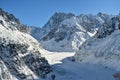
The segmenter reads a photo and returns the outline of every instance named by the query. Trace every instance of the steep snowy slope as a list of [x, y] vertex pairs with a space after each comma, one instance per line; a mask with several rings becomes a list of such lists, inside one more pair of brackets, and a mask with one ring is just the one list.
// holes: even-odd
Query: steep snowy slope
[[106, 66], [110, 68], [113, 68], [117, 70], [120, 70], [120, 44], [119, 46], [120, 42], [120, 15], [116, 15], [118, 16], [112, 18], [110, 22], [107, 24], [105, 23], [98, 32], [96, 36], [86, 41], [79, 49], [79, 51], [77, 51], [74, 57], [75, 57], [76, 61], [86, 63], [98, 64]]
[[47, 61], [45, 58], [41, 57], [40, 50], [39, 52], [40, 48], [39, 43], [31, 36], [28, 33], [27, 35], [28, 31], [27, 28], [23, 27], [25, 26], [21, 24], [18, 19], [17, 19], [11, 14], [9, 14], [5, 12], [0, 9], [0, 80], [29, 80], [38, 79], [42, 80], [46, 79], [50, 80], [52, 74], [52, 70]]
[[[88, 39], [96, 34], [98, 29], [104, 24], [102, 23], [109, 22], [109, 20], [110, 20], [112, 16], [105, 14], [99, 13], [96, 15], [90, 15], [92, 14], [84, 15], [82, 14], [78, 16], [76, 16], [70, 13], [69, 14], [63, 13], [55, 13], [50, 19], [47, 23], [41, 30], [40, 37], [39, 37], [40, 39], [37, 38], [40, 42], [43, 48], [47, 49], [45, 50], [54, 51], [73, 51], [78, 50], [79, 47]], [[37, 32], [33, 34], [38, 34]]]

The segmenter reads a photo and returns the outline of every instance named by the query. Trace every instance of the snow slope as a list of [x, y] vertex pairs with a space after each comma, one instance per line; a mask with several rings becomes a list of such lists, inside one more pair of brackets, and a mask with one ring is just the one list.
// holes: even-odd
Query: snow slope
[[105, 66], [109, 68], [111, 68], [115, 69], [119, 71], [120, 69], [120, 44], [119, 46], [120, 42], [120, 15], [116, 15], [118, 16], [112, 18], [108, 24], [105, 23], [98, 31], [98, 33], [94, 37], [87, 40], [79, 49], [76, 53], [74, 57], [75, 57], [76, 61], [79, 62], [84, 63], [97, 64]]
[[41, 54], [39, 50], [41, 49], [41, 48], [37, 40], [35, 39], [27, 33], [27, 28], [26, 28], [12, 15], [5, 12], [0, 9], [0, 80], [35, 80], [33, 79], [48, 80], [46, 79], [50, 80], [53, 73], [52, 74], [52, 70], [50, 66], [45, 58], [41, 57]]
[[105, 66], [114, 68], [115, 69], [120, 70], [120, 59], [119, 61], [120, 55], [120, 45], [119, 47], [120, 41], [120, 31], [118, 30], [116, 31], [109, 36], [105, 38], [101, 39], [91, 39], [86, 42], [84, 46], [82, 46], [80, 50], [76, 53], [75, 57], [76, 61], [79, 61], [87, 63], [88, 61], [88, 63], [97, 64], [101, 64]]
[[117, 71], [115, 70], [109, 69], [98, 65], [88, 64], [73, 62], [72, 62], [70, 57], [74, 56], [75, 53], [71, 52], [50, 52], [45, 50], [41, 50], [42, 56], [46, 57], [46, 58], [52, 67], [56, 75], [56, 80], [116, 80], [113, 78], [113, 74]]

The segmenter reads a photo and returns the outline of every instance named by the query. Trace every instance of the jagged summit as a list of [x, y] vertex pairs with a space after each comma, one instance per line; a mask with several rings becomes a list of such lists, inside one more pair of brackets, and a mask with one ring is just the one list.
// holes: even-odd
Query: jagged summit
[[[98, 29], [101, 29], [101, 25], [102, 27], [104, 23], [108, 23], [107, 24], [111, 21], [112, 15], [109, 15], [102, 13], [101, 12], [96, 15], [88, 14], [82, 14], [78, 16], [73, 15], [75, 14], [69, 13], [65, 13], [57, 12], [59, 13], [55, 13], [48, 21], [40, 31], [39, 30], [39, 36], [37, 36], [38, 41], [40, 41], [41, 45], [46, 49], [52, 51], [50, 50], [55, 51], [53, 50], [58, 51], [73, 51], [78, 49], [86, 39], [88, 39], [93, 36], [97, 33]], [[34, 34], [38, 34], [37, 32], [31, 34], [34, 36]], [[52, 50], [51, 48], [52, 46]]]
[[25, 25], [21, 23], [20, 23], [19, 19], [18, 19], [12, 14], [8, 14], [10, 13], [3, 11], [1, 8], [0, 10], [0, 23], [7, 28], [11, 29], [12, 30], [18, 30], [22, 32], [29, 33], [29, 30], [26, 25]]
[[70, 13], [68, 13], [56, 12], [50, 19], [43, 27], [44, 28], [50, 27], [48, 28], [51, 29], [59, 26], [57, 25], [61, 25], [59, 24], [64, 20], [72, 17], [75, 16], [74, 14]]
[[[106, 80], [113, 80], [112, 76], [113, 70], [112, 70], [108, 68], [112, 68], [115, 70], [120, 70], [119, 65], [120, 67], [120, 45], [119, 47], [120, 41], [120, 15], [110, 15], [102, 13], [101, 12], [95, 15], [89, 14], [82, 14], [78, 16], [73, 15], [75, 14], [67, 13], [56, 12], [50, 19], [44, 26], [45, 27], [40, 28], [32, 26], [28, 27], [28, 28], [24, 25], [13, 15], [3, 11], [4, 10], [0, 9], [0, 80], [55, 80], [55, 77], [60, 80], [81, 79], [89, 80], [90, 78], [103, 80], [103, 78]], [[91, 63], [89, 64], [81, 64], [69, 61], [71, 60], [83, 63]], [[73, 58], [66, 58], [73, 56], [75, 51], [77, 52]], [[98, 64], [106, 67], [106, 68], [98, 66], [99, 65]], [[41, 50], [41, 47], [45, 49], [47, 50]], [[43, 57], [41, 56], [46, 56], [47, 60]], [[51, 69], [51, 67], [48, 63], [48, 60], [52, 67]], [[55, 74], [54, 76], [53, 70], [54, 68]], [[94, 77], [97, 73], [97, 77], [94, 78]], [[90, 65], [92, 64], [97, 64], [97, 65]], [[53, 52], [48, 52], [50, 51], [55, 51]], [[46, 54], [41, 54], [41, 52]], [[97, 71], [101, 71], [100, 73]], [[95, 74], [90, 74], [93, 73]]]
[[101, 27], [98, 30], [98, 31], [95, 36], [87, 40], [79, 49], [76, 53], [75, 56], [74, 55], [76, 61], [84, 63], [97, 64], [101, 65], [106, 66], [109, 68], [114, 68], [112, 69], [120, 70], [119, 66], [120, 64], [120, 59], [119, 61], [120, 55], [120, 44], [119, 46], [120, 40], [120, 17], [119, 15], [115, 15], [117, 16], [113, 16], [110, 20], [109, 18], [108, 22], [103, 23]]
[[4, 16], [5, 21], [12, 21], [17, 23], [20, 24], [19, 18], [18, 20], [13, 14], [9, 14], [9, 13], [2, 10], [2, 8], [0, 8], [0, 14], [3, 18]]
[[64, 20], [72, 17], [75, 16], [74, 14], [70, 13], [66, 14], [68, 13], [56, 12], [49, 20], [43, 27], [44, 31], [43, 33], [46, 34], [47, 33], [54, 28], [59, 26], [62, 21], [64, 21]]

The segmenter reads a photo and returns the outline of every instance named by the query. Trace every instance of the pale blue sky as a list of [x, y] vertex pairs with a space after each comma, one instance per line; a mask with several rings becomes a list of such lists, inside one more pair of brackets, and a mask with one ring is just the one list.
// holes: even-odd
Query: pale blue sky
[[101, 12], [111, 14], [118, 14], [120, 10], [120, 0], [0, 0], [0, 8], [1, 8], [6, 11], [13, 14], [18, 18], [19, 18], [22, 23], [29, 25], [39, 26], [42, 27], [56, 11], [57, 12], [73, 13], [77, 15], [82, 14], [80, 13], [87, 14], [98, 14], [96, 13]]

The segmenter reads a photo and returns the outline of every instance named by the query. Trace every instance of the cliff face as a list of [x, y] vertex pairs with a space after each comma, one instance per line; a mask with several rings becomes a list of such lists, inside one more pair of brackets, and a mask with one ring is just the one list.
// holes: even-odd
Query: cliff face
[[52, 74], [53, 74], [52, 70], [47, 61], [45, 58], [41, 57], [40, 48], [41, 50], [39, 43], [33, 37], [28, 34], [28, 31], [26, 27], [22, 24], [21, 24], [19, 20], [17, 19], [11, 14], [5, 12], [0, 9], [0, 65], [0, 80], [14, 80], [18, 79], [19, 80], [28, 79], [32, 80], [33, 79], [42, 79], [40, 80], [49, 79], [47, 80], [51, 79]]

